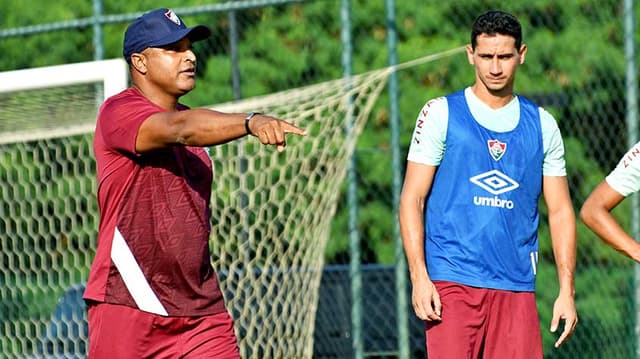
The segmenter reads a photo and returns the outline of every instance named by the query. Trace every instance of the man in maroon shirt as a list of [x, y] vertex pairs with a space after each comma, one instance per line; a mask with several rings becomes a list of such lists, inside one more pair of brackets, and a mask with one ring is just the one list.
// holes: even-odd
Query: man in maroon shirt
[[286, 134], [306, 135], [303, 130], [287, 122], [254, 112], [247, 114], [227, 114], [205, 109], [189, 109], [177, 100], [195, 87], [196, 57], [192, 50], [192, 43], [210, 37], [210, 30], [204, 26], [187, 27], [175, 13], [168, 9], [156, 9], [137, 18], [125, 31], [123, 55], [130, 65], [132, 87], [106, 100], [99, 111], [94, 141], [94, 150], [97, 162], [98, 200], [101, 217], [97, 249], [84, 297], [88, 303], [90, 358], [145, 358], [149, 357], [222, 358], [238, 358], [239, 354], [232, 320], [226, 309], [216, 275], [211, 265], [208, 243], [210, 232], [210, 198], [213, 178], [211, 161], [204, 147], [220, 144], [249, 135], [257, 136], [264, 145], [275, 145], [279, 151], [284, 151]]

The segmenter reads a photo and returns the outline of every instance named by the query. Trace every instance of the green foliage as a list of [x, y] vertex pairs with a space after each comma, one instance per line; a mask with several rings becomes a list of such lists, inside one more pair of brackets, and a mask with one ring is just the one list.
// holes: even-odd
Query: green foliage
[[[4, 71], [41, 66], [77, 62], [92, 55], [91, 38], [91, 31], [64, 30], [36, 36], [7, 38], [0, 41], [0, 65], [0, 71]], [[72, 20], [91, 16], [92, 12], [91, 2], [77, 1], [75, 6], [68, 6], [61, 2], [54, 3], [41, 1], [36, 5], [36, 1], [30, 2], [27, 7], [23, 1], [15, 0], [7, 0], [3, 2], [2, 23], [1, 27], [5, 29], [16, 27], [30, 26], [48, 23]]]

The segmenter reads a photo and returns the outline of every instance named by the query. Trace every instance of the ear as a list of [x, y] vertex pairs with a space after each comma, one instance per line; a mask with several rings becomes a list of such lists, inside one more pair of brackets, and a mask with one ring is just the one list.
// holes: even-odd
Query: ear
[[466, 51], [469, 64], [474, 65], [474, 59], [473, 57], [474, 51], [470, 43], [466, 47]]
[[522, 44], [520, 48], [519, 55], [520, 53], [520, 64], [523, 64], [525, 60], [527, 50], [527, 46], [524, 44]]
[[147, 72], [147, 67], [146, 63], [147, 61], [146, 56], [140, 53], [135, 53], [131, 55], [131, 66], [138, 72], [142, 74], [146, 74]]

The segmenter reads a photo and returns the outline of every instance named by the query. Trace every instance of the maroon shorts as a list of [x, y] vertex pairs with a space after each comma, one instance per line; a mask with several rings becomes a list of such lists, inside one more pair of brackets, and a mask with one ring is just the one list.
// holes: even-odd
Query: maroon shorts
[[239, 358], [239, 351], [231, 317], [226, 311], [218, 314], [199, 317], [165, 317], [141, 311], [127, 306], [104, 303], [91, 303], [88, 308], [89, 336], [89, 348], [88, 359], [139, 358]]
[[486, 358], [534, 359], [543, 357], [540, 323], [533, 292], [516, 292], [472, 287], [450, 282], [438, 281], [434, 283], [440, 296], [442, 305], [441, 322], [426, 323], [426, 345], [428, 359]]

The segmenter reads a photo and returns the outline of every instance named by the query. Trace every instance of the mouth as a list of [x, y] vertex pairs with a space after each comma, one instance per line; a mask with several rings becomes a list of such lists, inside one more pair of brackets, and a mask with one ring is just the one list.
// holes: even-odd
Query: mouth
[[189, 76], [195, 76], [195, 68], [187, 68], [189, 69], [182, 70], [181, 73], [183, 73]]
[[492, 86], [503, 86], [505, 83], [506, 82], [502, 79], [496, 78], [490, 78], [492, 79], [487, 79], [487, 85]]

